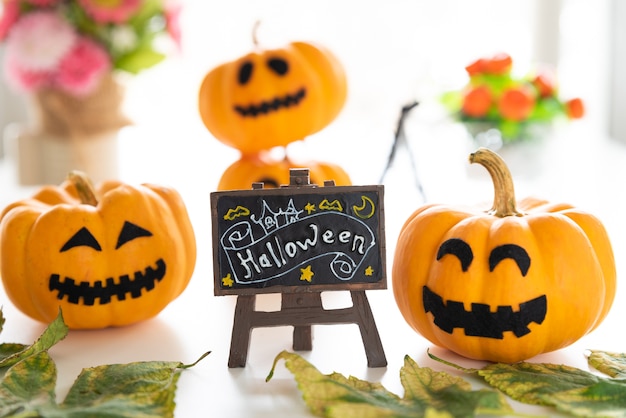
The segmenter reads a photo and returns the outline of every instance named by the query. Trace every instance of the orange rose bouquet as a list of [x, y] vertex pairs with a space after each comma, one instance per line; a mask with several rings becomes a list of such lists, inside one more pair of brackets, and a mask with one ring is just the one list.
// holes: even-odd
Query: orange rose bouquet
[[511, 142], [524, 137], [533, 126], [550, 124], [557, 118], [578, 119], [584, 116], [584, 103], [579, 97], [566, 100], [559, 99], [556, 79], [549, 71], [538, 72], [519, 78], [512, 75], [512, 59], [508, 54], [502, 53], [488, 58], [481, 58], [469, 64], [465, 69], [469, 77], [467, 84], [461, 90], [446, 92], [442, 97], [442, 102], [453, 117], [468, 126], [471, 132], [471, 125], [496, 128], [500, 131], [503, 142]]

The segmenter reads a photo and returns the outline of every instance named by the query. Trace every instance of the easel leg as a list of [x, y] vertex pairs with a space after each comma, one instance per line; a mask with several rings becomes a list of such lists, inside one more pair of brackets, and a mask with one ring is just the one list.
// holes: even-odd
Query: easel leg
[[354, 308], [358, 317], [358, 323], [366, 353], [369, 367], [383, 367], [387, 366], [387, 362], [383, 347], [365, 291], [351, 291]]
[[230, 355], [228, 363], [228, 367], [232, 368], [237, 367], [245, 367], [249, 349], [252, 326], [252, 317], [255, 306], [255, 295], [241, 295], [237, 297], [237, 301], [235, 309], [233, 326], [231, 342]]
[[[282, 294], [282, 311], [286, 312], [287, 316], [290, 308], [315, 308], [322, 309], [321, 294], [317, 292], [312, 293], [302, 293], [290, 294], [286, 293]], [[312, 329], [311, 325], [302, 325], [300, 326], [294, 326], [293, 339], [293, 349], [296, 351], [312, 351]]]

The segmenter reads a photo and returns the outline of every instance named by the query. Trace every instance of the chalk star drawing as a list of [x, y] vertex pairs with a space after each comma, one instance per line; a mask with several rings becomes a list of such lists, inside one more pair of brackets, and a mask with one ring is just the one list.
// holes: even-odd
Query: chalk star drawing
[[304, 208], [307, 212], [309, 215], [316, 210], [315, 204], [313, 204], [309, 202]]
[[311, 265], [309, 265], [305, 268], [301, 268], [300, 270], [301, 274], [300, 279], [302, 281], [306, 281], [310, 283], [314, 274], [311, 269]]
[[222, 283], [223, 286], [228, 287], [232, 287], [234, 283], [234, 281], [232, 278], [230, 273], [228, 273], [227, 276], [221, 279]]
[[374, 268], [373, 270], [372, 266], [368, 266], [365, 270], [365, 275], [368, 276], [372, 276], [374, 272]]

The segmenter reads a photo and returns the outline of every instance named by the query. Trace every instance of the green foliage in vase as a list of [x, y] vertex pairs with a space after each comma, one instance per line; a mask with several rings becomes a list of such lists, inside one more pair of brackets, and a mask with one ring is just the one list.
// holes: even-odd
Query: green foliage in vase
[[488, 58], [481, 58], [468, 65], [465, 69], [469, 78], [466, 84], [459, 90], [445, 92], [441, 97], [441, 102], [453, 118], [468, 126], [469, 132], [491, 128], [499, 129], [505, 143], [521, 138], [530, 136], [531, 130], [538, 125], [549, 125], [557, 119], [578, 119], [584, 116], [584, 105], [581, 98], [572, 98], [564, 101], [559, 97], [556, 77], [548, 70], [538, 71], [519, 78], [512, 73], [512, 58], [507, 54], [502, 53]]

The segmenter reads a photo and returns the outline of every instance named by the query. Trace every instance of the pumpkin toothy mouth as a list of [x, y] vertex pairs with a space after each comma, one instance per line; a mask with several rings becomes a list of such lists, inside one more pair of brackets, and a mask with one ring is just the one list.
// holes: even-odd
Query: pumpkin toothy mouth
[[107, 304], [111, 302], [113, 296], [116, 296], [119, 301], [125, 300], [128, 294], [132, 298], [139, 298], [142, 294], [143, 290], [150, 291], [154, 288], [156, 283], [162, 280], [166, 271], [166, 265], [163, 259], [156, 260], [156, 269], [149, 265], [143, 272], [136, 271], [132, 279], [127, 275], [120, 276], [117, 284], [113, 278], [107, 278], [104, 282], [98, 281], [93, 283], [85, 282], [76, 283], [74, 279], [66, 276], [62, 282], [59, 274], [51, 274], [49, 281], [49, 291], [58, 291], [57, 297], [60, 301], [67, 295], [67, 302], [74, 304], [79, 304], [81, 299], [83, 304], [87, 306], [91, 306], [95, 304], [97, 299], [100, 305]]
[[452, 334], [454, 328], [464, 329], [465, 335], [499, 339], [503, 339], [503, 332], [510, 331], [518, 338], [530, 333], [529, 324], [533, 322], [540, 324], [544, 321], [547, 310], [547, 297], [543, 295], [528, 301], [519, 304], [519, 311], [514, 311], [512, 306], [498, 306], [496, 311], [492, 313], [489, 304], [472, 303], [470, 311], [465, 310], [463, 303], [456, 301], [444, 301], [442, 297], [424, 286], [423, 291], [423, 302], [425, 311], [433, 313], [435, 325], [447, 333]]
[[254, 104], [246, 106], [236, 105], [234, 108], [237, 113], [244, 117], [256, 117], [260, 115], [265, 115], [271, 112], [276, 111], [282, 108], [288, 108], [299, 104], [301, 100], [305, 97], [306, 93], [305, 89], [302, 88], [294, 94], [288, 94], [282, 97], [277, 97], [272, 100], [264, 101], [259, 104]]

